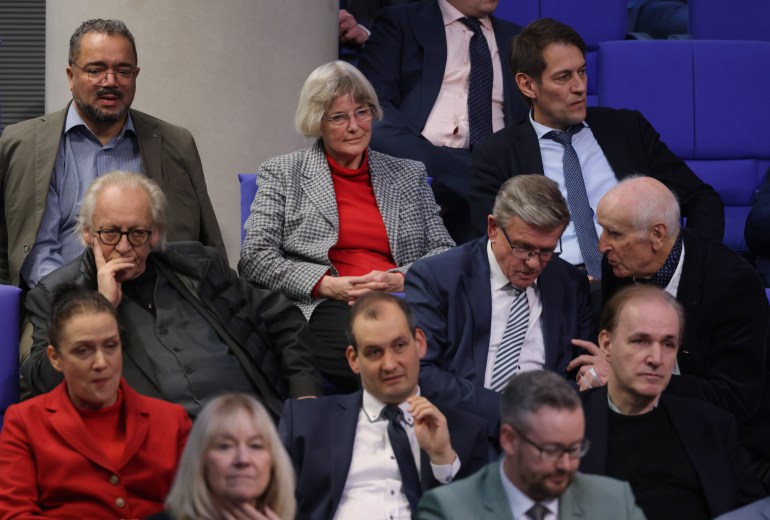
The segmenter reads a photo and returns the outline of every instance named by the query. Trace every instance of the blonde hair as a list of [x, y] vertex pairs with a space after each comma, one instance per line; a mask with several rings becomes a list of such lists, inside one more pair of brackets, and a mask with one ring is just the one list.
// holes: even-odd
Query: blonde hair
[[302, 88], [295, 118], [295, 125], [298, 132], [308, 137], [319, 137], [322, 117], [338, 97], [351, 94], [356, 103], [368, 105], [374, 109], [373, 116], [376, 120], [382, 119], [382, 111], [373, 87], [363, 74], [355, 67], [348, 63], [340, 61], [333, 61], [317, 67], [307, 78]]
[[176, 520], [216, 520], [220, 518], [216, 499], [213, 495], [206, 479], [206, 454], [213, 444], [214, 438], [230, 427], [233, 419], [239, 411], [245, 411], [261, 434], [272, 459], [272, 464], [270, 481], [264, 493], [258, 500], [258, 507], [267, 506], [283, 520], [293, 520], [296, 512], [295, 487], [295, 478], [292, 464], [281, 442], [272, 420], [263, 406], [254, 397], [245, 394], [233, 393], [219, 396], [208, 403], [195, 421], [179, 465], [176, 478], [165, 503], [167, 509]]

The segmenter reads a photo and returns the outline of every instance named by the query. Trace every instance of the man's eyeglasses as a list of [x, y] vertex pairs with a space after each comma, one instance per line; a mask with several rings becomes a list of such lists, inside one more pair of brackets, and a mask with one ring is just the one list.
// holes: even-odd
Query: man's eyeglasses
[[130, 245], [135, 246], [139, 246], [143, 245], [148, 241], [152, 234], [151, 230], [136, 228], [131, 228], [125, 231], [114, 228], [112, 229], [102, 229], [95, 232], [99, 237], [102, 243], [106, 245], [117, 245], [121, 240], [123, 236], [126, 236]]
[[376, 108], [370, 107], [356, 110], [353, 114], [343, 113], [332, 114], [331, 116], [322, 115], [321, 119], [328, 122], [333, 126], [347, 126], [352, 116], [359, 123], [369, 122], [373, 119]]
[[115, 81], [121, 86], [127, 86], [131, 84], [136, 74], [136, 69], [125, 67], [119, 68], [113, 72], [107, 72], [106, 68], [98, 67], [91, 67], [91, 66], [84, 68], [73, 62], [71, 64], [80, 69], [85, 73], [86, 73], [91, 83], [97, 86], [103, 85], [107, 81], [107, 77], [110, 73], [115, 77]]
[[589, 451], [590, 443], [588, 439], [583, 439], [581, 442], [566, 448], [559, 446], [552, 445], [546, 446], [540, 446], [526, 436], [518, 429], [512, 425], [510, 425], [522, 439], [534, 447], [539, 451], [541, 460], [552, 462], [560, 460], [564, 454], [568, 454], [569, 458], [574, 460], [582, 458]]
[[499, 226], [511, 250], [514, 257], [523, 260], [529, 260], [535, 256], [538, 256], [540, 262], [543, 263], [550, 261], [555, 256], [559, 256], [561, 253], [561, 238], [559, 238], [558, 246], [558, 250], [534, 250], [513, 244], [506, 232], [503, 226]]

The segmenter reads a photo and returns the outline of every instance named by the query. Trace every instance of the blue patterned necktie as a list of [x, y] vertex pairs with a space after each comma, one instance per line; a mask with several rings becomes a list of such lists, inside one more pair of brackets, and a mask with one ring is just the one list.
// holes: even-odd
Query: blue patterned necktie
[[413, 516], [416, 515], [418, 503], [422, 494], [420, 480], [410, 442], [408, 436], [401, 423], [403, 412], [397, 405], [386, 405], [380, 414], [389, 421], [387, 428], [388, 437], [398, 465], [405, 494]]
[[529, 322], [529, 308], [526, 290], [522, 291], [514, 290], [516, 294], [510, 310], [506, 326], [497, 353], [493, 367], [490, 385], [490, 389], [498, 392], [502, 391], [510, 379], [519, 369], [518, 363], [523, 343]]
[[580, 251], [588, 273], [592, 277], [597, 279], [601, 278], [601, 254], [598, 248], [598, 237], [594, 223], [594, 213], [589, 203], [586, 188], [578, 157], [572, 145], [572, 136], [583, 129], [583, 124], [577, 124], [564, 131], [551, 131], [545, 134], [544, 138], [550, 139], [562, 144], [564, 148], [563, 159], [563, 169], [567, 194], [567, 199], [572, 221], [574, 225]]
[[493, 72], [491, 55], [487, 41], [482, 31], [481, 23], [477, 18], [466, 17], [459, 20], [474, 32], [469, 43], [469, 51], [471, 66], [467, 103], [470, 138], [470, 144], [473, 146], [492, 133], [492, 112], [491, 108], [492, 98]]

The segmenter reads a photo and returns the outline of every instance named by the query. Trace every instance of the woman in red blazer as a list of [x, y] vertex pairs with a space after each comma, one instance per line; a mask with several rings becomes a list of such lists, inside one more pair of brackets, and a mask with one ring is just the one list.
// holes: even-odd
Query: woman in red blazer
[[50, 318], [48, 356], [53, 366], [64, 375], [64, 381], [51, 392], [10, 407], [7, 411], [0, 439], [0, 519], [51, 518], [140, 518], [162, 510], [191, 426], [190, 420], [181, 406], [142, 396], [131, 389], [121, 377], [122, 357], [120, 338], [115, 311], [111, 304], [98, 293], [69, 287], [59, 294]]

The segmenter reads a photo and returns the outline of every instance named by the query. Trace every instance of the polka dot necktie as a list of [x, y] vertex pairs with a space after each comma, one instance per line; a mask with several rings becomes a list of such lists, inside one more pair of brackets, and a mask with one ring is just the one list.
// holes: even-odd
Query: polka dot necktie
[[459, 20], [474, 32], [469, 43], [469, 51], [471, 66], [468, 94], [468, 117], [470, 136], [470, 144], [473, 146], [492, 133], [492, 112], [491, 107], [492, 97], [493, 72], [491, 55], [487, 41], [482, 31], [481, 23], [477, 18], [466, 17]]
[[563, 169], [567, 194], [567, 199], [572, 221], [574, 225], [580, 251], [588, 274], [597, 279], [601, 277], [601, 254], [598, 248], [598, 237], [594, 223], [594, 213], [589, 203], [583, 176], [578, 157], [572, 145], [572, 136], [583, 129], [583, 124], [577, 124], [564, 131], [551, 131], [545, 134], [544, 138], [550, 139], [562, 144], [564, 148], [563, 159]]

